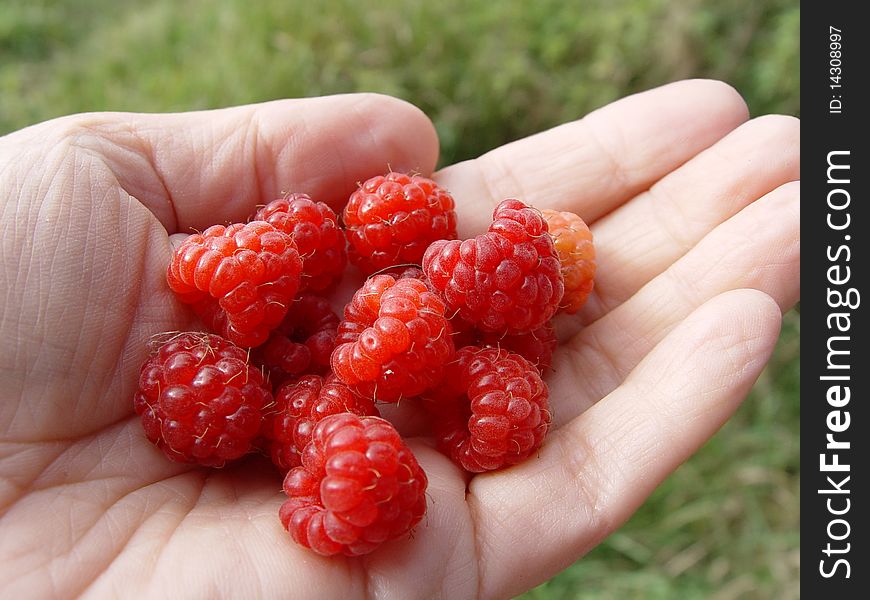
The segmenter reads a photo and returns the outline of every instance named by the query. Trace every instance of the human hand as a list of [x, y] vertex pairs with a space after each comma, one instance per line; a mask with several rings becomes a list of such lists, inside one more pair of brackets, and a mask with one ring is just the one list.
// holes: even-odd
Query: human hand
[[3, 290], [0, 361], [0, 587], [10, 597], [95, 596], [501, 598], [527, 590], [567, 566], [623, 523], [653, 489], [724, 423], [757, 378], [777, 340], [781, 315], [799, 299], [799, 123], [790, 117], [764, 117], [748, 121], [743, 101], [723, 83], [690, 80], [626, 98], [577, 121], [499, 148], [477, 159], [447, 167], [433, 176], [456, 197], [461, 238], [481, 232], [498, 200], [514, 196], [540, 208], [572, 210], [591, 223], [598, 255], [597, 290], [579, 316], [561, 319], [562, 338], [549, 381], [554, 426], [538, 456], [508, 470], [468, 478], [423, 438], [409, 440], [429, 479], [427, 515], [410, 538], [395, 541], [362, 558], [320, 557], [293, 543], [276, 516], [282, 500], [279, 475], [260, 457], [212, 471], [169, 462], [146, 438], [132, 409], [132, 396], [150, 335], [189, 328], [194, 318], [172, 296], [164, 282], [173, 242], [192, 229], [246, 217], [252, 208], [290, 191], [304, 191], [337, 207], [358, 182], [387, 169], [431, 172], [439, 152], [433, 127], [418, 110], [392, 99], [368, 94], [285, 101], [199, 113], [168, 115], [88, 114], [51, 121], [0, 138]]

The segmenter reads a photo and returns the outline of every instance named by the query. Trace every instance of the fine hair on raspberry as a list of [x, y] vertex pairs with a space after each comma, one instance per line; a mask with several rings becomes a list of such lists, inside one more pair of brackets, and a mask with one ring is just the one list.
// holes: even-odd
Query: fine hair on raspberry
[[552, 322], [548, 322], [533, 331], [515, 334], [487, 332], [480, 331], [457, 316], [450, 320], [453, 331], [453, 337], [457, 350], [467, 346], [473, 346], [499, 348], [513, 352], [520, 355], [538, 368], [539, 372], [543, 375], [550, 369], [553, 355], [558, 345], [558, 340]]

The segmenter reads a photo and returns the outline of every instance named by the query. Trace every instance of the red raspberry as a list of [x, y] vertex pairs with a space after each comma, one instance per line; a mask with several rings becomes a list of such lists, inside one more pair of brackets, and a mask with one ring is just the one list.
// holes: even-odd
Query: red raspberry
[[493, 221], [487, 233], [462, 241], [435, 241], [423, 256], [423, 269], [429, 281], [445, 301], [449, 311], [458, 311], [459, 316], [483, 331], [503, 333], [525, 333], [539, 328], [551, 319], [559, 305], [564, 289], [559, 261], [545, 222], [537, 211], [516, 200], [505, 200], [496, 207]]
[[338, 378], [362, 395], [382, 402], [397, 402], [401, 399], [419, 395], [439, 382], [445, 365], [452, 357], [455, 351], [448, 322], [444, 315], [445, 305], [421, 280], [409, 278], [397, 280], [388, 275], [377, 275], [367, 280], [344, 309], [344, 319], [340, 325], [331, 362], [333, 371]]
[[332, 376], [325, 378], [315, 375], [307, 375], [297, 381], [284, 384], [275, 394], [275, 408], [265, 415], [261, 434], [267, 440], [266, 444], [273, 463], [279, 468], [285, 471], [301, 464], [301, 451], [311, 439], [312, 432], [319, 421], [330, 415], [348, 412], [360, 415], [380, 415], [371, 400], [355, 394], [346, 386]]
[[271, 384], [276, 387], [288, 379], [307, 373], [325, 374], [330, 368], [330, 356], [335, 346], [335, 339], [340, 320], [326, 299], [312, 294], [302, 294], [293, 302], [283, 321], [271, 334], [267, 342], [253, 351], [254, 362], [262, 365], [269, 371]]
[[541, 212], [547, 222], [550, 233], [553, 237], [555, 245], [561, 264], [561, 268], [565, 284], [565, 292], [560, 310], [569, 314], [573, 314], [580, 310], [587, 300], [594, 286], [594, 277], [596, 269], [595, 251], [590, 230], [580, 216], [570, 212], [560, 212], [548, 209]]
[[366, 181], [350, 197], [342, 215], [349, 243], [349, 260], [367, 275], [399, 263], [419, 263], [424, 252], [433, 240], [456, 238], [456, 220], [453, 197], [432, 180], [419, 176], [411, 176], [401, 173], [391, 172], [384, 176], [376, 176]]
[[490, 332], [481, 332], [458, 317], [451, 320], [451, 325], [454, 331], [453, 339], [457, 350], [467, 346], [473, 346], [499, 348], [518, 354], [537, 367], [542, 375], [550, 368], [552, 361], [552, 356], [557, 346], [558, 341], [551, 321], [531, 332], [519, 334], [502, 334]]
[[265, 222], [254, 221], [248, 224], [216, 225], [199, 234], [190, 235], [175, 252], [167, 273], [168, 285], [183, 302], [190, 304], [208, 327], [239, 345], [249, 347], [257, 346], [266, 341], [270, 330], [280, 324], [299, 286], [302, 263], [295, 244], [291, 237]]
[[433, 427], [439, 448], [457, 464], [468, 472], [483, 472], [522, 462], [540, 447], [549, 428], [548, 389], [534, 366], [519, 355], [504, 350], [469, 346], [458, 351], [455, 360], [448, 365], [443, 385], [426, 396], [424, 404], [433, 416]]
[[279, 510], [279, 517], [296, 542], [323, 555], [345, 554], [351, 557], [369, 553], [385, 542], [407, 535], [425, 514], [427, 477], [410, 450], [390, 423], [377, 417], [362, 417], [344, 413], [326, 417], [315, 427], [312, 438], [303, 451], [302, 465], [291, 470], [284, 480], [284, 491], [289, 497]]
[[247, 453], [261, 426], [262, 409], [272, 403], [272, 397], [261, 372], [247, 363], [247, 351], [216, 335], [196, 332], [174, 334], [154, 352], [141, 368], [138, 389], [134, 397], [134, 409], [141, 417], [146, 436], [174, 461], [218, 467]]
[[306, 194], [295, 193], [273, 201], [256, 212], [253, 219], [265, 221], [291, 236], [296, 244], [303, 262], [302, 277], [300, 291], [323, 291], [341, 278], [347, 261], [346, 257], [344, 232], [339, 228], [336, 213], [323, 202], [315, 202]]

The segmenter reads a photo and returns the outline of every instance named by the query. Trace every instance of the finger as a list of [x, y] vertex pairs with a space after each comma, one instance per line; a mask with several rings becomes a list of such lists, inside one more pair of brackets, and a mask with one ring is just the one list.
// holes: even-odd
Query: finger
[[677, 324], [699, 306], [719, 294], [741, 288], [756, 288], [775, 300], [782, 311], [789, 310], [800, 297], [800, 182], [791, 182], [769, 193], [715, 229], [687, 254], [620, 306], [583, 330], [562, 347], [554, 358], [554, 374], [551, 381], [555, 399], [553, 409], [554, 423], [566, 423], [616, 388], [644, 357]]
[[483, 597], [507, 597], [529, 588], [569, 565], [622, 524], [669, 473], [682, 463], [727, 420], [754, 383], [772, 352], [778, 335], [781, 316], [777, 305], [760, 291], [740, 290], [718, 296], [696, 311], [662, 341], [616, 391], [568, 425], [555, 431], [547, 440], [539, 456], [505, 472], [476, 477], [471, 483], [469, 499], [476, 519], [480, 557]]
[[430, 121], [415, 107], [397, 99], [374, 94], [355, 94], [316, 98], [287, 100], [209, 111], [164, 115], [105, 113], [80, 115], [66, 119], [62, 134], [74, 139], [74, 143], [95, 153], [110, 166], [123, 189], [146, 205], [158, 218], [170, 234], [246, 218], [256, 205], [265, 203], [287, 192], [304, 192], [339, 209], [358, 182], [390, 169], [413, 170], [428, 174], [434, 168], [438, 153], [437, 137]]
[[583, 313], [584, 320], [591, 322], [624, 301], [690, 249], [711, 230], [755, 200], [785, 183], [800, 179], [800, 121], [792, 117], [772, 115], [755, 119], [743, 125], [638, 196], [597, 222], [594, 229], [598, 266], [595, 287], [595, 299]]
[[487, 228], [494, 205], [506, 198], [515, 197], [537, 207], [574, 211], [591, 223], [718, 140], [748, 118], [746, 104], [733, 88], [718, 81], [692, 80], [675, 83], [619, 100], [578, 120], [501, 147], [479, 157], [441, 170], [435, 176], [458, 200], [460, 237], [474, 236]]

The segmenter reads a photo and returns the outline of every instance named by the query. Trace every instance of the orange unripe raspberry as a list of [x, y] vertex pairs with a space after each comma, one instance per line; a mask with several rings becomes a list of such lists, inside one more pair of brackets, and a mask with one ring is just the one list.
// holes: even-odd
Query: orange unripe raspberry
[[573, 314], [580, 310], [587, 300], [594, 287], [594, 277], [596, 269], [595, 252], [591, 232], [582, 218], [571, 212], [546, 209], [540, 211], [548, 224], [549, 231], [553, 238], [560, 262], [565, 286], [565, 290], [559, 312]]

